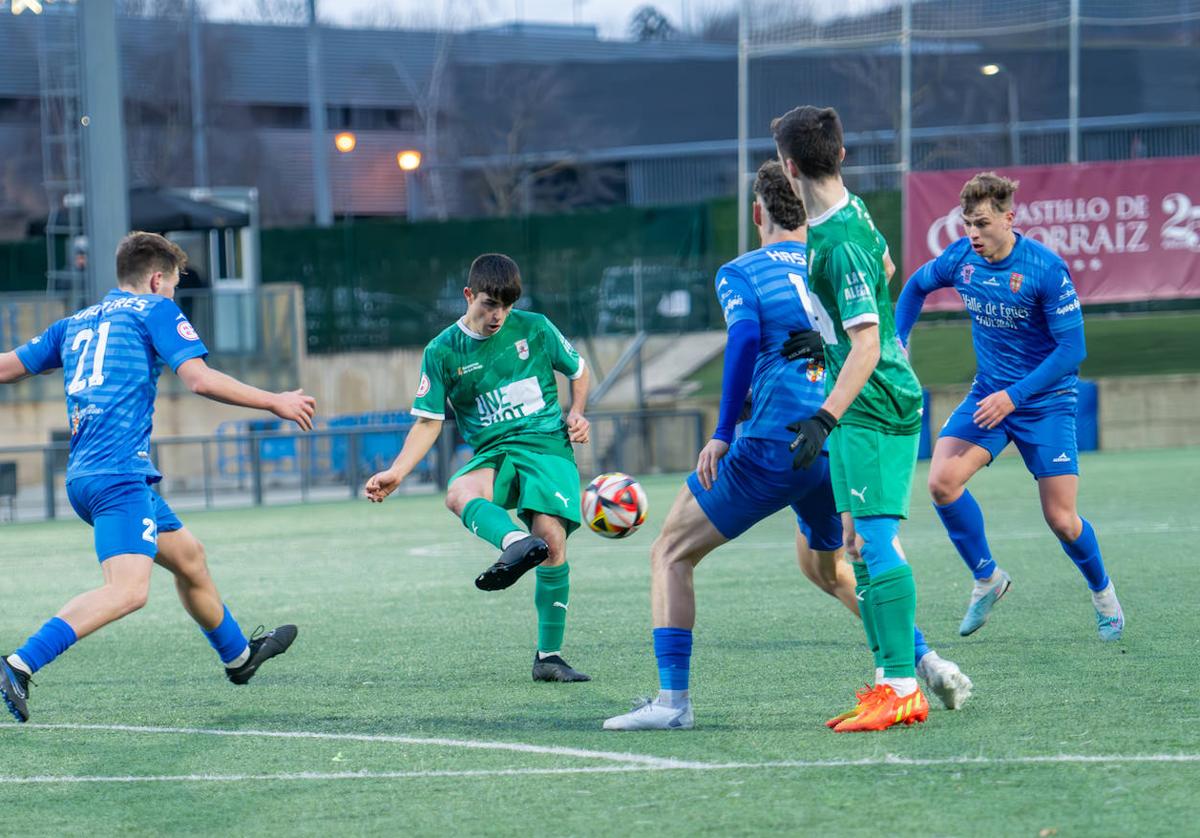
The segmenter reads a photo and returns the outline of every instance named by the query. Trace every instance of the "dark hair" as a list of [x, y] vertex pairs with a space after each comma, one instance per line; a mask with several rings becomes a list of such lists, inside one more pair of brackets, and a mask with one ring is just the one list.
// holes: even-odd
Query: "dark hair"
[[506, 306], [512, 306], [520, 297], [522, 292], [519, 268], [511, 258], [499, 253], [487, 253], [477, 257], [471, 265], [468, 278], [468, 286], [474, 294], [484, 293]]
[[118, 283], [122, 285], [137, 285], [148, 275], [156, 272], [169, 273], [176, 270], [182, 271], [187, 266], [187, 255], [178, 245], [155, 233], [136, 231], [130, 233], [121, 240], [116, 253], [116, 267]]
[[998, 175], [994, 172], [983, 172], [974, 176], [965, 184], [960, 193], [960, 203], [964, 212], [970, 212], [983, 202], [988, 200], [996, 211], [1003, 213], [1012, 209], [1013, 197], [1020, 183]]
[[794, 108], [771, 122], [771, 130], [778, 149], [783, 158], [793, 160], [801, 175], [812, 180], [819, 180], [834, 176], [840, 172], [843, 131], [839, 116], [834, 108], [821, 108], [807, 105]]
[[806, 223], [806, 213], [803, 203], [796, 195], [783, 170], [782, 164], [776, 158], [765, 162], [759, 167], [752, 190], [774, 222], [788, 231], [794, 231]]

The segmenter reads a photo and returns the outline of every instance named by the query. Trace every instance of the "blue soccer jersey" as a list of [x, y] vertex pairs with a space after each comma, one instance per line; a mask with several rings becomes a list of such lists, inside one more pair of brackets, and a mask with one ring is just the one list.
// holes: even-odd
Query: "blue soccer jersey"
[[207, 351], [191, 324], [173, 301], [157, 295], [140, 295], [114, 289], [101, 302], [53, 324], [42, 335], [17, 348], [16, 354], [31, 375], [62, 367], [71, 439], [67, 479], [100, 474], [144, 474], [150, 483], [162, 478], [150, 459], [150, 439], [158, 379], [163, 363], [175, 370], [187, 360], [207, 356]]
[[972, 319], [972, 338], [977, 361], [975, 389], [986, 394], [1008, 389], [1020, 408], [1033, 408], [1061, 402], [1075, 402], [1079, 368], [1073, 368], [1031, 393], [1019, 386], [1061, 343], [1083, 327], [1081, 304], [1064, 261], [1043, 244], [1018, 234], [1012, 252], [1003, 261], [992, 263], [975, 253], [968, 238], [959, 239], [928, 265], [922, 286], [953, 287], [960, 295]]
[[741, 426], [742, 437], [790, 441], [795, 437], [785, 426], [815, 412], [825, 400], [824, 365], [818, 362], [789, 362], [780, 353], [790, 330], [812, 330], [807, 279], [806, 247], [802, 242], [784, 241], [751, 251], [723, 266], [716, 275], [716, 290], [729, 328], [743, 319], [758, 322], [761, 337], [751, 383], [751, 415]]

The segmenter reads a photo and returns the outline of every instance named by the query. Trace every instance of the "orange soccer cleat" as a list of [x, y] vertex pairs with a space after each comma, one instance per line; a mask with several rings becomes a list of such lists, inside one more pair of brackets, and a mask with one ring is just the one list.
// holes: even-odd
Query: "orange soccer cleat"
[[919, 688], [907, 696], [898, 697], [889, 685], [877, 686], [859, 714], [842, 721], [834, 728], [835, 732], [852, 732], [881, 731], [900, 723], [910, 725], [916, 722], [923, 722], [927, 719], [929, 709], [927, 701]]
[[864, 685], [863, 689], [855, 691], [856, 704], [853, 708], [838, 715], [826, 721], [825, 725], [829, 728], [834, 729], [843, 721], [853, 718], [862, 712], [873, 700], [876, 692], [881, 685]]

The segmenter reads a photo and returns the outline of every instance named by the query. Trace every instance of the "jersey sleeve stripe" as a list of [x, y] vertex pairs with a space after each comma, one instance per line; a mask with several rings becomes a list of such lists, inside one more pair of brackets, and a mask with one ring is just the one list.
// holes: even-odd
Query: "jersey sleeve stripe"
[[863, 324], [879, 324], [879, 315], [874, 312], [864, 313], [843, 321], [842, 327], [847, 330]]
[[584, 373], [586, 365], [583, 357], [580, 355], [578, 368], [574, 373], [567, 377], [571, 380], [578, 380]]
[[445, 413], [439, 414], [413, 407], [410, 411], [410, 414], [422, 418], [437, 420], [445, 420]]

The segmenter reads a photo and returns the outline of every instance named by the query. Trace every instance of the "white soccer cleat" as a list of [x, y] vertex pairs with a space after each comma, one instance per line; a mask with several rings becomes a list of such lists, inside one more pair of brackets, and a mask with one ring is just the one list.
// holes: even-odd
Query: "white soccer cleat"
[[971, 697], [973, 686], [971, 680], [962, 672], [956, 663], [942, 658], [935, 652], [931, 651], [920, 659], [916, 667], [917, 673], [925, 682], [931, 691], [936, 694], [946, 709], [953, 710], [960, 708]]
[[1011, 586], [1011, 579], [1005, 571], [997, 569], [991, 580], [976, 580], [969, 605], [959, 629], [960, 635], [967, 636], [975, 632], [987, 621], [994, 606], [1007, 592]]
[[1096, 611], [1097, 626], [1101, 641], [1115, 641], [1121, 638], [1125, 624], [1123, 611], [1116, 596], [1114, 587], [1111, 581], [1101, 592], [1092, 592], [1093, 603]]
[[643, 699], [631, 712], [607, 719], [603, 725], [603, 729], [621, 731], [648, 730], [681, 730], [692, 729], [694, 725], [694, 718], [691, 701], [687, 699], [684, 705], [680, 707], [660, 703], [656, 700]]

